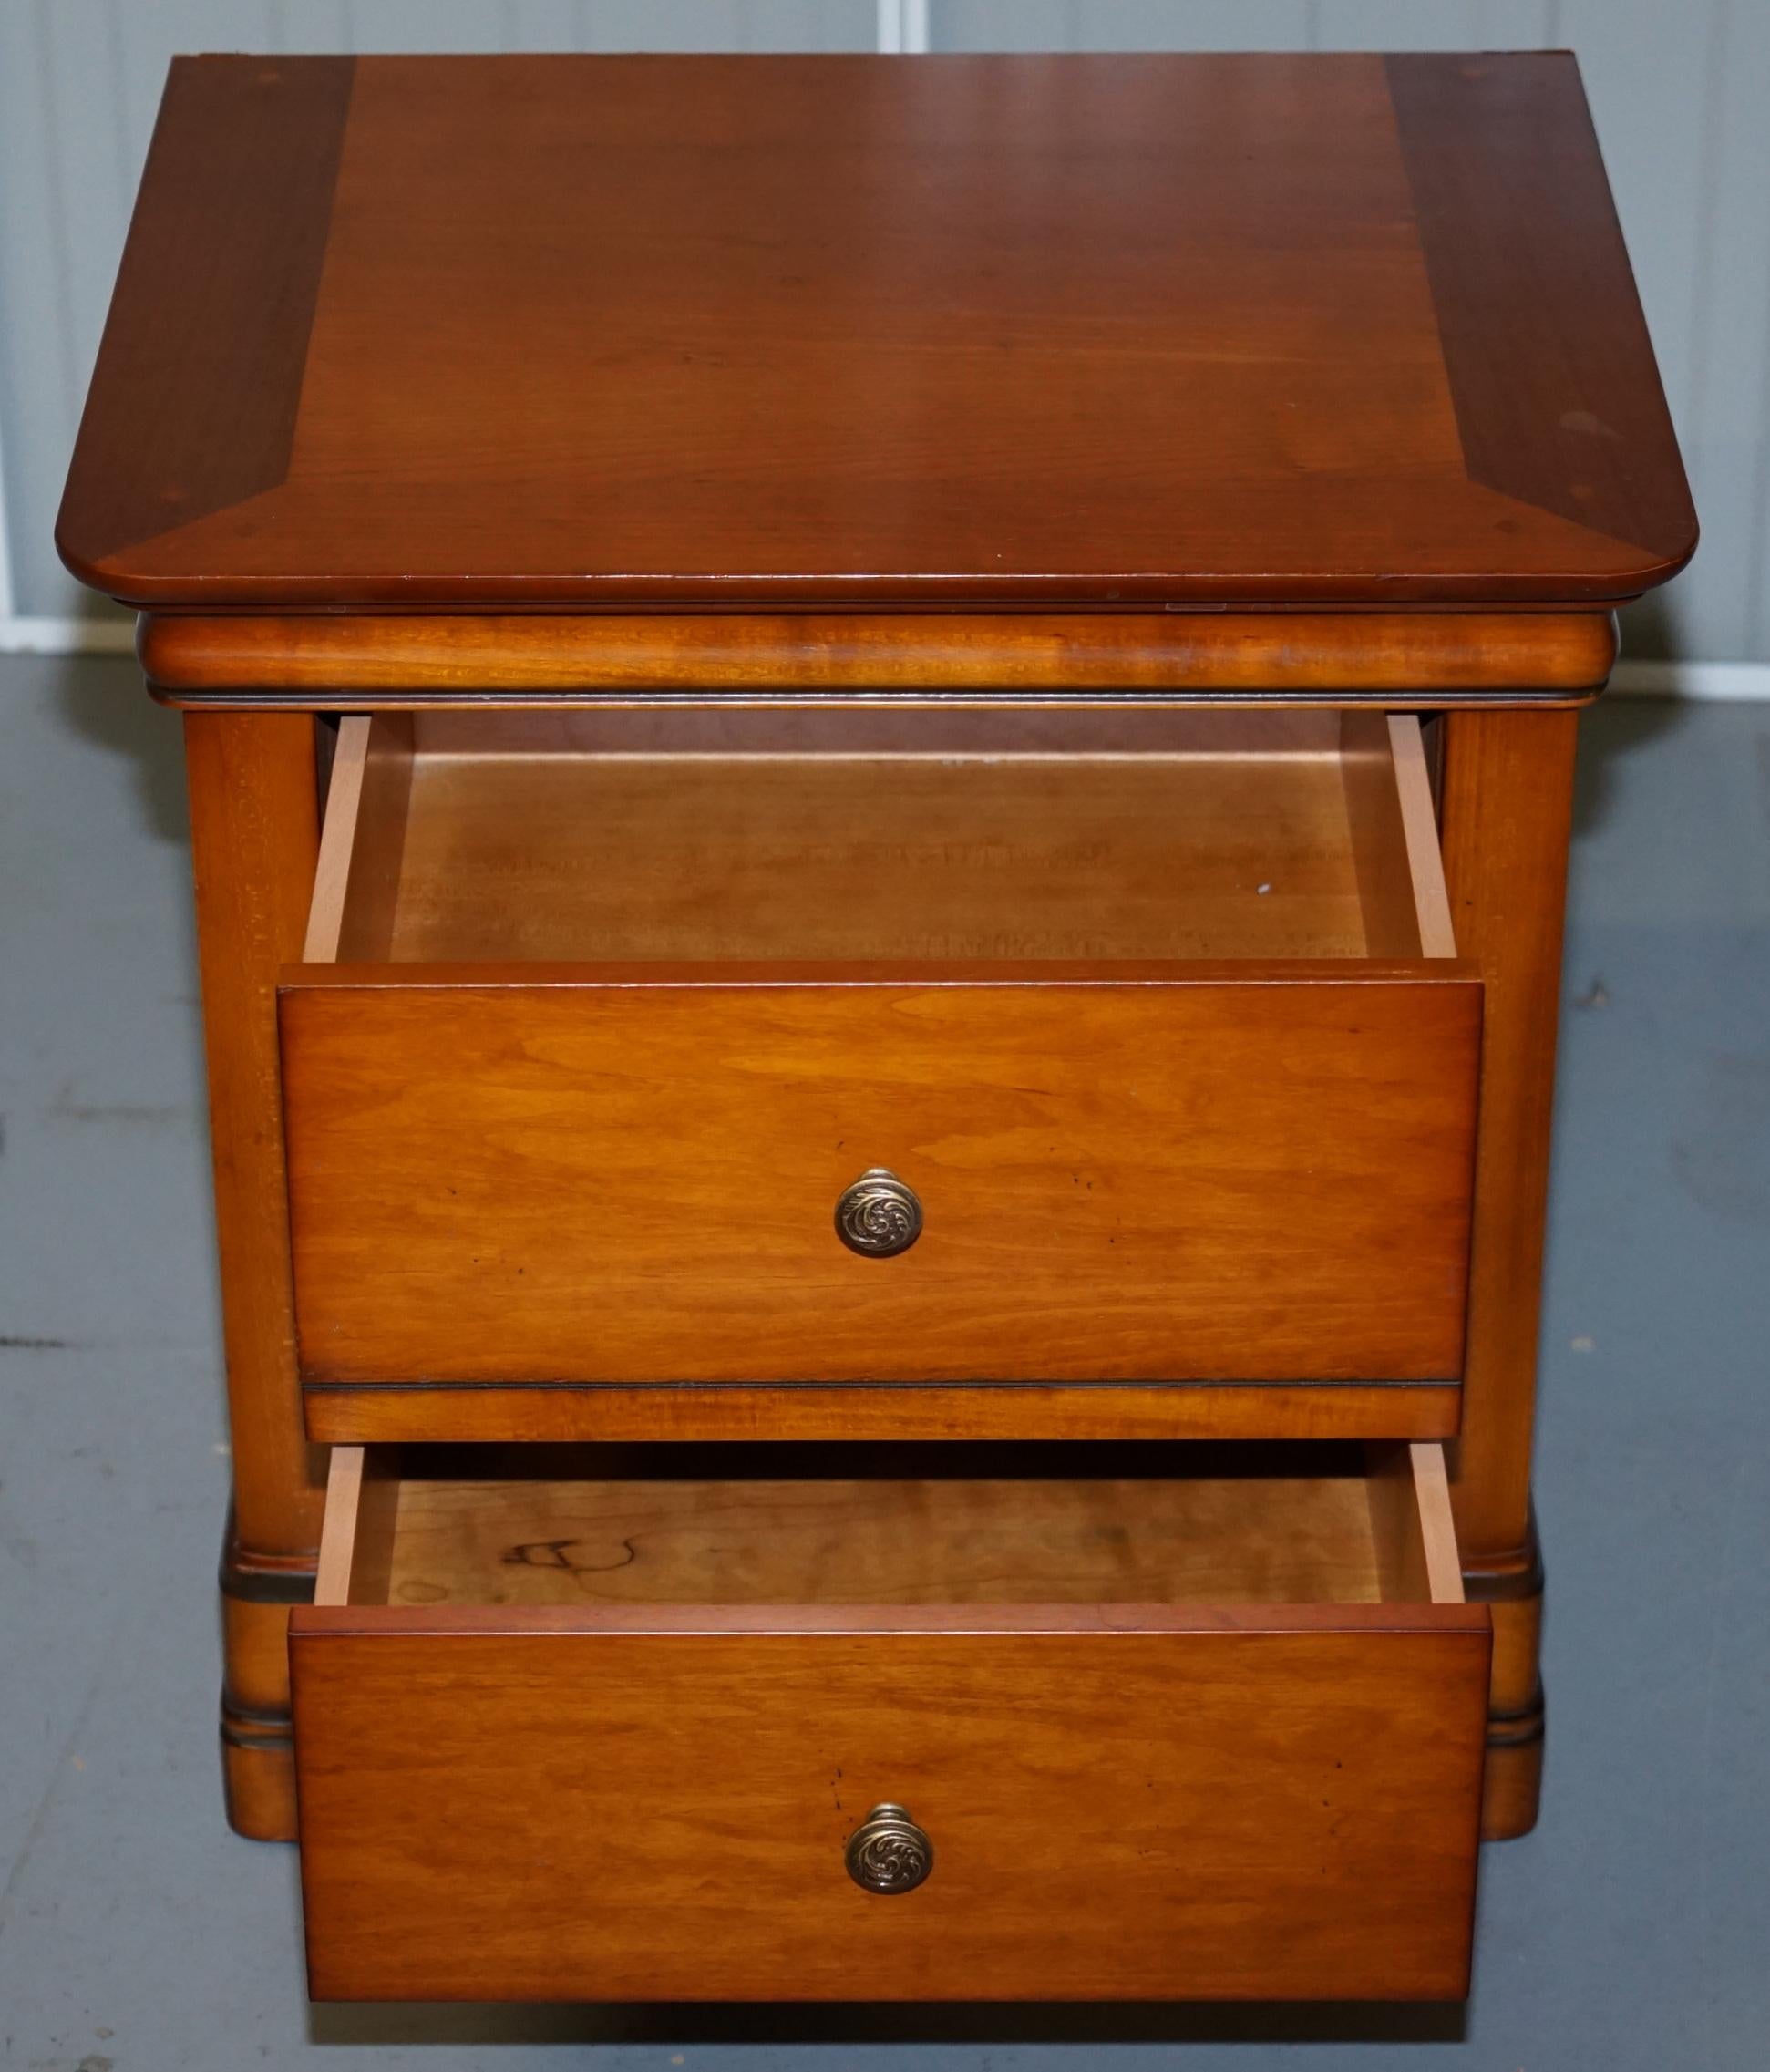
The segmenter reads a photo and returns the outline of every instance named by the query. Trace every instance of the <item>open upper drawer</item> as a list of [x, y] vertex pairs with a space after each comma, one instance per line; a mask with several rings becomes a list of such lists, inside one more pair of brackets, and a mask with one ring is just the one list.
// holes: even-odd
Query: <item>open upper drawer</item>
[[295, 1746], [310, 1981], [317, 1997], [401, 1999], [1452, 1998], [1466, 1990], [1490, 1643], [1487, 1612], [1465, 1604], [1438, 1446], [1119, 1447], [337, 1448], [314, 1605], [291, 1616]]
[[1352, 1432], [1408, 1436], [1453, 1430], [1462, 1355], [1480, 1013], [1479, 982], [1455, 958], [1419, 729], [1410, 717], [1301, 713], [688, 715], [422, 715], [342, 724], [304, 965], [283, 975], [281, 1026], [300, 1357], [316, 1437], [355, 1438]]

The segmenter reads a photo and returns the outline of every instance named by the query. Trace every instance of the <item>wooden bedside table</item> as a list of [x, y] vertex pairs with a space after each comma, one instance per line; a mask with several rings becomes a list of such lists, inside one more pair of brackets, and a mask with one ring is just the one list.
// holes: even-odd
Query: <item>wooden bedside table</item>
[[228, 1805], [242, 1833], [302, 1840], [313, 1990], [336, 1997], [1450, 1997], [1466, 1991], [1477, 1840], [1530, 1826], [1542, 1742], [1529, 1438], [1574, 727], [1614, 660], [1613, 610], [1689, 557], [1695, 521], [1572, 60], [1498, 57], [183, 59], [173, 67], [62, 509], [61, 551], [85, 581], [138, 607], [149, 684], [186, 716], [236, 1492], [222, 1571]]

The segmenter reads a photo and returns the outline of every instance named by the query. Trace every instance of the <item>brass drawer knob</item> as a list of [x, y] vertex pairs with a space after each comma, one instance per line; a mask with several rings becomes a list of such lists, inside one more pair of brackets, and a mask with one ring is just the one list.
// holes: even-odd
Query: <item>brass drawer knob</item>
[[931, 1870], [934, 1851], [927, 1835], [899, 1804], [885, 1803], [875, 1806], [848, 1841], [844, 1859], [849, 1877], [865, 1891], [887, 1895], [909, 1892], [925, 1881]]
[[866, 1257], [883, 1258], [901, 1253], [914, 1244], [922, 1231], [922, 1205], [912, 1190], [886, 1169], [873, 1168], [865, 1172], [840, 1195], [835, 1211], [835, 1227], [841, 1241], [854, 1252]]

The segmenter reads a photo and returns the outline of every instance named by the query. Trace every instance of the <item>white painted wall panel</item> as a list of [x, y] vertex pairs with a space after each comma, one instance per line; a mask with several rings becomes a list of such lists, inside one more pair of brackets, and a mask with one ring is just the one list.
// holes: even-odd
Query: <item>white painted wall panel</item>
[[[1077, 42], [1080, 46], [1126, 49], [1178, 47], [1221, 51], [1299, 49], [1312, 47], [1312, 31], [1310, 0], [1186, 0], [1179, 5], [1172, 0], [1075, 0]], [[1176, 44], [1176, 23], [1184, 23], [1183, 40]]]
[[935, 50], [1045, 49], [1287, 49], [1309, 47], [1310, 0], [931, 0], [931, 45]]
[[[1770, 544], [1765, 509], [1770, 479], [1770, 141], [1764, 98], [1770, 74], [1770, 8], [1761, 0], [1734, 0], [1713, 11], [1699, 110], [1701, 131], [1685, 223], [1665, 226], [1690, 248], [1674, 272], [1645, 234], [1635, 257], [1651, 309], [1683, 291], [1689, 321], [1680, 329], [1680, 383], [1673, 402], [1703, 524], [1703, 545], [1693, 565], [1663, 597], [1664, 611], [1641, 630], [1643, 652], [1702, 651], [1719, 656], [1770, 655]], [[1631, 130], [1623, 119], [1600, 112], [1606, 150], [1620, 189]]]
[[1550, 0], [1444, 0], [1421, 5], [1420, 0], [1316, 0], [1312, 11], [1317, 47], [1332, 50], [1445, 49], [1469, 50], [1543, 47], [1551, 44]]

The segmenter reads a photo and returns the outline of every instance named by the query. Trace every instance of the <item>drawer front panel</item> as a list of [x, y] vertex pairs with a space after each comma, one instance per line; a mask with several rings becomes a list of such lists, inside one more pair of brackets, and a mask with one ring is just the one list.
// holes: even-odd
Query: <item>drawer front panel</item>
[[[1480, 988], [1446, 964], [1446, 975], [1055, 984], [790, 984], [303, 983], [285, 988], [281, 1013], [301, 1365], [314, 1381], [410, 1382], [1258, 1379], [1447, 1381], [1461, 1369]], [[922, 1234], [895, 1258], [860, 1257], [837, 1236], [834, 1210], [846, 1187], [870, 1167], [890, 1168], [920, 1197]]]
[[[832, 1632], [684, 1630], [584, 1630], [584, 1613], [463, 1614], [455, 1625], [383, 1609], [298, 1610], [292, 1649], [311, 1987], [317, 1997], [402, 1999], [1454, 1997], [1466, 1990], [1488, 1644], [1481, 1612], [1441, 1605], [1231, 1613], [1063, 1613], [1001, 1631], [938, 1632], [924, 1614], [829, 1614]], [[844, 1871], [847, 1839], [880, 1801], [903, 1805], [933, 1844], [933, 1872], [914, 1892], [863, 1892]], [[727, 1630], [746, 1613], [701, 1614]]]

